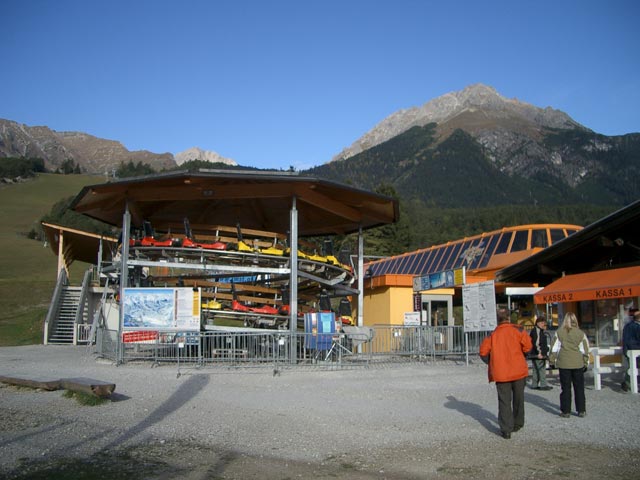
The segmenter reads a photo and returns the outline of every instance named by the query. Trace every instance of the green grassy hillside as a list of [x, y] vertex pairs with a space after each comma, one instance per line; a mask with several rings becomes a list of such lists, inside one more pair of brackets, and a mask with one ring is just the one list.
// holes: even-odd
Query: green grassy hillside
[[[31, 229], [37, 227], [42, 216], [49, 212], [54, 203], [64, 198], [77, 194], [83, 186], [104, 182], [100, 176], [40, 174], [35, 178], [19, 184], [0, 185], [0, 346], [42, 343], [43, 324], [56, 280], [57, 258], [49, 247], [44, 247], [42, 242], [28, 239], [26, 235]], [[80, 275], [87, 265], [74, 265], [72, 276]]]

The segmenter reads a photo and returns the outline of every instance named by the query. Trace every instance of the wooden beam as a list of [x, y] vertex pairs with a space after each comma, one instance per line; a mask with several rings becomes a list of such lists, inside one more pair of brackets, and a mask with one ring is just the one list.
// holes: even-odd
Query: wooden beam
[[298, 186], [296, 189], [296, 195], [299, 200], [323, 210], [353, 221], [361, 221], [362, 217], [361, 213], [357, 210], [346, 205], [325, 195], [308, 188]]

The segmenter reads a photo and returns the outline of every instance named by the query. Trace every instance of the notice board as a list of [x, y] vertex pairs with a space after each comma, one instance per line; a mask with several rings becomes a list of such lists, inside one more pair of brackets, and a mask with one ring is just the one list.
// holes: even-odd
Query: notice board
[[463, 306], [463, 320], [465, 332], [486, 331], [492, 331], [497, 325], [494, 280], [462, 286]]
[[179, 288], [125, 288], [123, 294], [124, 330], [173, 330], [177, 331], [188, 330], [200, 331], [201, 297], [200, 290], [186, 287]]

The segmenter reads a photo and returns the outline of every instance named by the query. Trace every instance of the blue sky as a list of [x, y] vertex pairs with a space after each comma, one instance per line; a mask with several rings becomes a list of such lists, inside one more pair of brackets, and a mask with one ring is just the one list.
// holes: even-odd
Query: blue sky
[[608, 136], [640, 131], [640, 3], [635, 0], [442, 1], [420, 0], [324, 0], [320, 1], [236, 0], [134, 1], [0, 0], [3, 24], [0, 34], [0, 117], [31, 126], [44, 125], [58, 131], [79, 131], [122, 142], [127, 149], [177, 153], [195, 146], [221, 154], [249, 167], [302, 169], [324, 163], [393, 112], [423, 104], [436, 97], [478, 82], [494, 87], [501, 95], [545, 107], [560, 109], [585, 126]]

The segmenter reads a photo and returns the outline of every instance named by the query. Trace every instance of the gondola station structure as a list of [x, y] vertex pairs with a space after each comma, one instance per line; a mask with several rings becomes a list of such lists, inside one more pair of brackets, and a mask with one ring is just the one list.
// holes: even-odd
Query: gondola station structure
[[[332, 314], [330, 323], [338, 327], [363, 325], [363, 231], [398, 221], [399, 209], [396, 199], [337, 183], [289, 172], [265, 172], [226, 170], [200, 170], [193, 172], [182, 171], [121, 180], [84, 187], [69, 207], [77, 212], [121, 229], [120, 239], [103, 238], [51, 225], [44, 225], [52, 247], [57, 249], [61, 274], [76, 259], [87, 261], [90, 253], [75, 259], [74, 252], [93, 251], [93, 262], [99, 272], [100, 284], [83, 286], [81, 298], [91, 298], [83, 325], [92, 342], [98, 331], [117, 333], [112, 340], [117, 344], [154, 339], [162, 331], [197, 332], [240, 327], [284, 331], [294, 336], [298, 329], [321, 331], [327, 324], [322, 312]], [[59, 306], [62, 300], [59, 292], [54, 297], [45, 328], [45, 344], [60, 336]], [[341, 250], [333, 240], [348, 235], [356, 239], [355, 251]], [[63, 274], [56, 291], [63, 291]], [[79, 337], [76, 320], [74, 338]]]

